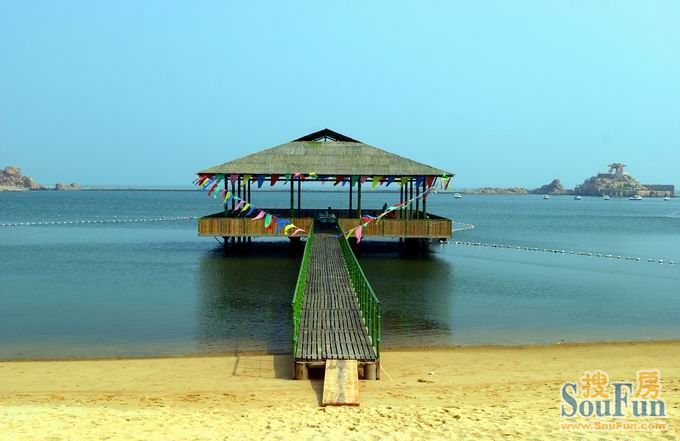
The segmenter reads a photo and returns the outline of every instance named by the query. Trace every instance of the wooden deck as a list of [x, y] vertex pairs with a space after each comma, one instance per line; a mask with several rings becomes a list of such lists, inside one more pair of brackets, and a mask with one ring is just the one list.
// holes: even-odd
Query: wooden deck
[[315, 240], [312, 246], [309, 273], [304, 292], [304, 297], [299, 328], [297, 350], [295, 354], [296, 378], [306, 378], [308, 367], [322, 367], [326, 360], [357, 360], [364, 368], [364, 377], [375, 378], [375, 366], [377, 355], [364, 323], [360, 307], [341, 250], [338, 239], [332, 234], [316, 234]]

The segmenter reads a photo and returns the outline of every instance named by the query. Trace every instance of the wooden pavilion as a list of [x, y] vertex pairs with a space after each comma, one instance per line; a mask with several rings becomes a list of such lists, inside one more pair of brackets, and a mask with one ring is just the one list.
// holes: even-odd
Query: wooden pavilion
[[[427, 197], [418, 197], [430, 187], [437, 178], [444, 179], [452, 177], [452, 173], [377, 148], [328, 129], [324, 129], [287, 143], [263, 150], [198, 172], [203, 177], [223, 175], [226, 188], [240, 198], [252, 202], [253, 185], [260, 189], [266, 182], [271, 186], [282, 183], [289, 187], [290, 207], [286, 209], [258, 207], [278, 217], [285, 217], [300, 228], [309, 231], [315, 219], [326, 210], [302, 208], [302, 187], [304, 183], [324, 181], [347, 188], [348, 204], [346, 209], [333, 209], [333, 214], [343, 232], [358, 226], [363, 215], [376, 216], [383, 211], [378, 207], [365, 207], [362, 203], [362, 191], [384, 185], [399, 189], [399, 202], [402, 206], [378, 222], [371, 222], [363, 230], [363, 236], [409, 239], [448, 239], [452, 233], [452, 220], [427, 212]], [[236, 202], [232, 199], [230, 206], [226, 206], [224, 211], [200, 218], [198, 228], [199, 236], [223, 236], [226, 242], [239, 242], [252, 237], [277, 235], [285, 238], [285, 232], [267, 230], [262, 222], [252, 222], [235, 208]]]

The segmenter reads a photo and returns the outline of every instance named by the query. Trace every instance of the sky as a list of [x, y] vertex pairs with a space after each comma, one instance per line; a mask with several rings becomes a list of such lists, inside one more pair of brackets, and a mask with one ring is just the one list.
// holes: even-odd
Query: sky
[[456, 173], [455, 187], [510, 186], [537, 187], [557, 178], [570, 188], [614, 162], [626, 162], [629, 172], [644, 183], [679, 184], [680, 134], [680, 1], [663, 1], [383, 1], [233, 2], [225, 1], [66, 1], [0, 0], [0, 167], [14, 164], [41, 183], [78, 182], [88, 185], [190, 185], [197, 170], [283, 143], [326, 127], [367, 143]]

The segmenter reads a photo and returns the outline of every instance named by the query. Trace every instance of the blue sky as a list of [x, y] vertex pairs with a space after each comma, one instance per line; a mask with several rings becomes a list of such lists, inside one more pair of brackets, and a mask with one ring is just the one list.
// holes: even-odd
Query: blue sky
[[87, 184], [180, 185], [191, 183], [194, 171], [328, 127], [368, 143], [457, 173], [456, 187], [495, 186], [539, 186], [557, 177], [571, 187], [614, 161], [627, 162], [630, 173], [648, 183], [680, 183], [677, 172], [680, 159], [680, 1], [550, 1], [298, 2], [50, 1], [0, 1], [0, 166], [17, 165], [41, 182], [76, 181]]

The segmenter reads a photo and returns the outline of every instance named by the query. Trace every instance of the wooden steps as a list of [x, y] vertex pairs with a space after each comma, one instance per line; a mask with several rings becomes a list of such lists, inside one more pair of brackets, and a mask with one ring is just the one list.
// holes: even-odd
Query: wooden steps
[[342, 360], [330, 359], [326, 361], [322, 403], [322, 407], [331, 405], [338, 406], [359, 406], [358, 365], [356, 360]]

